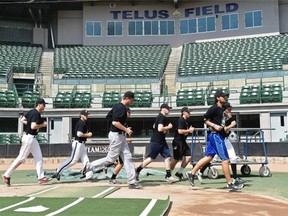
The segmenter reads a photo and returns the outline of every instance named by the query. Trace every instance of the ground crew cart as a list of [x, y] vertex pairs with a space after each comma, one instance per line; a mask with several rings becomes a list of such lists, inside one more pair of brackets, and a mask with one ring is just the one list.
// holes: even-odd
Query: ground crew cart
[[[270, 128], [232, 128], [229, 138], [234, 147], [237, 156], [237, 165], [242, 165], [240, 171], [243, 176], [249, 176], [251, 173], [251, 169], [249, 165], [253, 165], [257, 164], [261, 165], [259, 169], [259, 175], [262, 177], [267, 177], [271, 176], [271, 172], [267, 165], [268, 161], [266, 146], [264, 139], [264, 131], [275, 130]], [[205, 151], [207, 140], [207, 133], [208, 129], [202, 128], [195, 128], [193, 135], [192, 133], [191, 145], [192, 165], [196, 164], [196, 160], [201, 158], [205, 156]], [[219, 174], [215, 166], [221, 165], [221, 161], [214, 158], [211, 162], [211, 164], [208, 169], [207, 174], [208, 177], [214, 179], [218, 178]], [[260, 156], [265, 158], [262, 161], [252, 160], [248, 158], [249, 154], [251, 156]], [[204, 130], [204, 141], [201, 142], [199, 135], [200, 130], [202, 134]], [[257, 148], [254, 147], [258, 144]], [[262, 152], [258, 151], [262, 149]], [[242, 141], [244, 137], [244, 142]]]

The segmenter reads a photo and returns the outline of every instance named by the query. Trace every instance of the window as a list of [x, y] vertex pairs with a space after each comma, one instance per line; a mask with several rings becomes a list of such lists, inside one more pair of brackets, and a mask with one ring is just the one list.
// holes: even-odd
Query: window
[[249, 11], [251, 12], [246, 12], [245, 15], [245, 27], [248, 28], [258, 27], [262, 26], [262, 11]]
[[184, 20], [180, 20], [180, 34], [189, 34], [207, 32], [212, 32], [216, 30], [216, 28], [215, 17], [211, 16], [210, 17], [206, 17], [195, 19], [196, 18]]
[[197, 33], [197, 19], [190, 19], [188, 20], [181, 20], [180, 23], [180, 34], [196, 33]]
[[200, 33], [204, 32], [208, 32], [215, 31], [215, 17], [205, 17], [203, 18], [199, 18], [198, 21], [198, 32]]
[[86, 24], [86, 36], [101, 36], [101, 22], [93, 21], [87, 21]]
[[174, 33], [174, 21], [130, 21], [128, 25], [128, 34], [132, 36], [135, 35], [173, 35]]
[[144, 21], [144, 35], [158, 35], [158, 21]]
[[108, 22], [108, 36], [121, 36], [122, 34], [122, 22], [118, 21], [119, 22]]
[[222, 18], [222, 30], [225, 30], [238, 29], [238, 14], [230, 14], [228, 15], [223, 15]]

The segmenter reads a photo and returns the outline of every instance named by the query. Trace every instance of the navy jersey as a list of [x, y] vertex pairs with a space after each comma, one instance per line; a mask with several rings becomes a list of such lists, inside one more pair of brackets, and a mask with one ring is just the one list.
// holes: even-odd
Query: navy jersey
[[165, 127], [166, 126], [169, 124], [168, 121], [167, 117], [161, 113], [158, 113], [160, 114], [156, 117], [153, 127], [153, 134], [151, 138], [151, 142], [155, 142], [166, 143], [166, 141], [165, 137], [166, 133], [162, 132], [159, 132], [158, 129], [158, 125], [161, 124]]
[[31, 129], [31, 123], [34, 122], [37, 124], [42, 124], [44, 121], [45, 120], [41, 118], [41, 114], [35, 109], [31, 109], [33, 110], [28, 111], [25, 116], [25, 117], [27, 120], [27, 125], [24, 125], [24, 131], [29, 134], [33, 135], [37, 135], [38, 133], [38, 129]]

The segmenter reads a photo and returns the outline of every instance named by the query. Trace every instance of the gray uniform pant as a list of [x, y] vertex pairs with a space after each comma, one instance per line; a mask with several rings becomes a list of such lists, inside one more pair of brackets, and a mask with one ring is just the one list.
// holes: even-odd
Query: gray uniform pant
[[132, 161], [132, 155], [129, 148], [126, 138], [124, 134], [120, 134], [117, 132], [111, 132], [110, 130], [109, 135], [109, 139], [110, 143], [107, 155], [105, 158], [99, 159], [87, 164], [87, 170], [92, 170], [93, 168], [97, 168], [109, 165], [115, 162], [119, 157], [120, 156], [123, 160], [126, 173], [128, 181], [128, 184], [132, 184], [135, 183], [135, 170], [134, 165]]

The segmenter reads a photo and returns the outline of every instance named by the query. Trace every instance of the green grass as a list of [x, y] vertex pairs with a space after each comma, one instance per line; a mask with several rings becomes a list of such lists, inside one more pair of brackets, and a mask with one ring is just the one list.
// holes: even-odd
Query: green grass
[[[68, 209], [58, 214], [62, 216], [81, 215], [90, 215], [109, 216], [113, 215], [124, 216], [137, 216], [141, 214], [151, 200], [149, 199], [122, 199], [118, 198], [108, 199], [99, 198], [95, 199], [91, 198], [85, 198], [84, 200]], [[77, 200], [77, 198], [45, 198], [37, 197], [37, 198], [20, 206], [15, 207], [11, 209], [1, 212], [1, 215], [9, 216], [26, 215], [32, 215], [43, 216], [58, 210], [67, 205]], [[149, 214], [149, 216], [157, 216], [162, 215], [163, 211], [167, 208], [170, 201], [169, 199], [165, 200], [158, 200], [155, 205], [155, 206]], [[19, 212], [15, 212], [16, 209], [21, 208], [36, 206], [41, 205], [49, 209], [43, 212], [31, 213]], [[6, 202], [7, 198], [0, 198], [1, 206], [6, 203], [5, 207], [6, 206], [22, 201], [23, 198], [15, 197], [9, 197], [9, 203]]]

